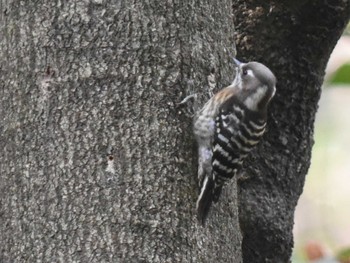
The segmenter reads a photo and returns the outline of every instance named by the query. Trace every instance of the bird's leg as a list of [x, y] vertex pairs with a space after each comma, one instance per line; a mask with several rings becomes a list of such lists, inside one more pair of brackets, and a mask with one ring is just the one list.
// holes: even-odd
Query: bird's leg
[[186, 104], [189, 100], [193, 99], [195, 102], [197, 98], [197, 94], [195, 93], [190, 95], [189, 95], [185, 97], [182, 101], [178, 103], [178, 107], [179, 105], [183, 105]]
[[180, 113], [183, 113], [187, 116], [192, 118], [194, 114], [197, 110], [197, 94], [195, 93], [185, 97], [181, 102], [177, 103], [177, 108], [180, 109]]

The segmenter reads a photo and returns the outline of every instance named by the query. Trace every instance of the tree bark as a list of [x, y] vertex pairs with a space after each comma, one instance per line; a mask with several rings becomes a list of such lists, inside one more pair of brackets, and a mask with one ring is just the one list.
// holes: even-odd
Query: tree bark
[[187, 95], [198, 92], [200, 104], [206, 100], [214, 89], [225, 86], [232, 80], [233, 24], [231, 1], [168, 1], [154, 0], [132, 1], [11, 1], [1, 0], [0, 5], [0, 87], [1, 145], [0, 164], [0, 262], [241, 262], [237, 196], [234, 182], [223, 194], [222, 202], [213, 209], [206, 228], [201, 227], [196, 221], [194, 207], [197, 196], [196, 157], [190, 119], [176, 105]]
[[269, 111], [268, 131], [263, 141], [245, 164], [245, 175], [239, 182], [240, 220], [243, 236], [243, 262], [288, 262], [291, 252], [294, 209], [302, 189], [310, 158], [314, 119], [326, 62], [349, 17], [349, 1], [273, 1], [268, 2], [234, 0], [232, 17], [231, 1], [162, 1], [158, 0], [128, 1], [17, 1], [1, 0], [0, 5], [0, 114], [1, 118], [0, 191], [0, 262], [241, 262], [241, 237], [239, 229], [235, 181], [226, 187], [219, 203], [212, 208], [206, 228], [196, 223], [194, 207], [197, 196], [196, 157], [190, 119], [176, 104], [187, 95], [197, 93], [201, 105], [215, 89], [225, 87], [232, 80], [233, 22], [237, 25], [235, 37], [238, 45], [238, 59], [262, 61], [274, 71], [278, 79], [278, 90]]
[[313, 125], [327, 61], [350, 16], [350, 2], [346, 0], [324, 1], [301, 0], [297, 1], [272, 1], [268, 2], [252, 0], [248, 1], [235, 0], [233, 6], [236, 42], [238, 58], [245, 61], [254, 60], [261, 61], [271, 68], [277, 77], [277, 90], [276, 95], [269, 110], [268, 129], [263, 141], [245, 164], [245, 179], [239, 180], [239, 212], [243, 238], [242, 249], [243, 261], [249, 263], [260, 262], [289, 262], [293, 245], [293, 238], [292, 234], [294, 211], [303, 187], [306, 174], [310, 164], [311, 150], [313, 143]]

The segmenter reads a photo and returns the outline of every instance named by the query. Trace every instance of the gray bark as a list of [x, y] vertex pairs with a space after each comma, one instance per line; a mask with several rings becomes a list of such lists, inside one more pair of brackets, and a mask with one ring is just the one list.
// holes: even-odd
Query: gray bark
[[282, 1], [266, 3], [238, 0], [233, 1], [233, 19], [230, 1], [134, 1], [38, 1], [2, 1], [0, 5], [0, 131], [0, 223], [0, 262], [241, 262], [241, 237], [239, 232], [235, 181], [226, 188], [219, 204], [212, 208], [206, 229], [196, 223], [194, 207], [197, 195], [196, 166], [196, 153], [191, 132], [191, 119], [176, 104], [187, 95], [198, 93], [200, 104], [206, 100], [211, 92], [228, 84], [232, 80], [233, 20], [237, 26], [236, 38], [239, 59], [263, 61], [277, 74], [278, 90], [270, 109], [268, 132], [263, 141], [245, 164], [245, 177], [239, 182], [240, 221], [243, 232], [243, 262], [288, 262], [291, 252], [294, 209], [302, 189], [310, 158], [314, 119], [326, 62], [350, 15], [349, 1]]
[[236, 189], [234, 183], [225, 191], [223, 201], [213, 209], [206, 229], [196, 223], [194, 207], [197, 196], [196, 167], [196, 152], [191, 146], [194, 142], [191, 132], [191, 119], [176, 108], [176, 104], [187, 95], [195, 92], [199, 94], [199, 103], [207, 99], [212, 89], [225, 86], [232, 80], [233, 24], [231, 1], [164, 1], [160, 0], [126, 1], [93, 0], [89, 1], [13, 1], [1, 0], [0, 5], [0, 114], [1, 118], [0, 191], [0, 262], [241, 262], [240, 246], [241, 240], [238, 223]]
[[243, 261], [249, 263], [256, 263], [266, 262], [279, 263], [289, 262], [293, 245], [292, 231], [295, 206], [302, 191], [306, 174], [310, 163], [311, 150], [313, 142], [313, 125], [327, 61], [350, 16], [350, 1], [346, 0], [326, 1], [322, 0], [314, 1], [301, 0], [295, 1], [254, 1], [235, 0], [233, 6], [236, 30], [235, 34], [237, 47], [238, 58], [245, 60], [259, 60], [271, 68], [277, 77], [278, 82], [276, 95], [272, 102], [269, 112], [268, 129], [263, 141], [245, 164], [246, 179], [239, 182], [239, 212], [243, 238], [242, 249]]

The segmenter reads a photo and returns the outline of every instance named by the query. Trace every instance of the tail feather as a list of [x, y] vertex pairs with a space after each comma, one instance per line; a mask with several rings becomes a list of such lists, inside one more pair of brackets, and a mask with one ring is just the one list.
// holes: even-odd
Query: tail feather
[[202, 186], [197, 202], [197, 218], [199, 222], [203, 225], [204, 225], [214, 198], [214, 192], [215, 184], [212, 178], [210, 178], [206, 176], [203, 182]]
[[222, 189], [222, 185], [218, 185], [220, 186], [215, 186], [215, 188], [213, 190], [213, 198], [212, 198], [214, 203], [217, 203], [220, 197]]

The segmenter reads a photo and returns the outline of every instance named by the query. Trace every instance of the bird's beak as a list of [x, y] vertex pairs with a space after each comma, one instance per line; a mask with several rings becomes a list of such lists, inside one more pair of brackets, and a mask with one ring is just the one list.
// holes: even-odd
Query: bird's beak
[[237, 66], [239, 66], [243, 63], [241, 62], [235, 58], [233, 58], [233, 60], [236, 65]]

